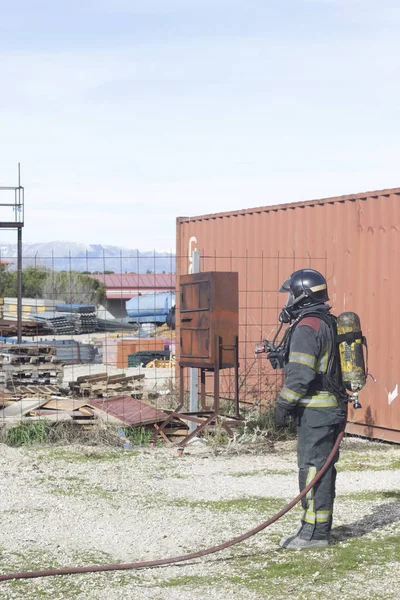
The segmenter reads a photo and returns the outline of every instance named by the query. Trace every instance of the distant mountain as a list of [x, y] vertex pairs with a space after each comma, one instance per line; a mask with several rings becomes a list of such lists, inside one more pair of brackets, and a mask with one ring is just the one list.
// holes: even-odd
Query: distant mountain
[[[115, 246], [89, 245], [60, 241], [45, 243], [25, 243], [22, 247], [23, 268], [30, 266], [43, 266], [56, 271], [67, 270], [98, 272], [111, 271], [118, 273], [145, 273], [149, 271], [153, 273], [175, 272], [175, 255], [166, 252], [148, 251], [142, 252], [137, 249], [128, 249]], [[9, 244], [0, 242], [0, 260], [9, 261], [13, 264], [9, 267], [12, 271], [16, 267], [17, 259], [17, 244]]]

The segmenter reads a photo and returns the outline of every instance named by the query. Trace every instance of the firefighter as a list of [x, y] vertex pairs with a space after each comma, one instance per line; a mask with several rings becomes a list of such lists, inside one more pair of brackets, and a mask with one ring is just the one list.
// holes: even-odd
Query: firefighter
[[[340, 395], [332, 391], [333, 387], [328, 385], [329, 377], [327, 371], [337, 359], [334, 319], [331, 315], [326, 281], [322, 274], [312, 269], [302, 269], [295, 272], [284, 282], [279, 291], [287, 293], [287, 302], [279, 317], [282, 323], [291, 323], [284, 346], [279, 352], [269, 352], [268, 357], [273, 368], [284, 368], [284, 384], [276, 403], [276, 424], [278, 428], [286, 427], [292, 417], [297, 425], [298, 443], [297, 449], [300, 492], [304, 489], [324, 464], [333, 447], [345, 416], [344, 402]], [[280, 541], [282, 548], [293, 550], [323, 547], [329, 545], [335, 489], [337, 454], [328, 470], [317, 484], [302, 500], [303, 511], [300, 525], [296, 532]], [[341, 368], [336, 364], [336, 373]]]

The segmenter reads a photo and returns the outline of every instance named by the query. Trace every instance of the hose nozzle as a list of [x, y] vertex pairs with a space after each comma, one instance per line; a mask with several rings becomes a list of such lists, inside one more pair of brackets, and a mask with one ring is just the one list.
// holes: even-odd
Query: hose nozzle
[[353, 408], [356, 409], [362, 408], [362, 406], [359, 401], [358, 397], [358, 393], [356, 393], [351, 396], [350, 397], [350, 401], [353, 402]]

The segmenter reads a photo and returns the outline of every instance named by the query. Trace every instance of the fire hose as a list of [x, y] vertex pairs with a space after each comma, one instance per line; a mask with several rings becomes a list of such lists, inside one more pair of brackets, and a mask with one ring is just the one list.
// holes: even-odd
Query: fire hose
[[278, 520], [288, 512], [315, 486], [325, 473], [330, 466], [338, 451], [343, 437], [346, 424], [346, 419], [341, 428], [334, 445], [324, 465], [309, 484], [290, 502], [278, 512], [267, 520], [256, 527], [230, 540], [215, 546], [202, 550], [175, 557], [129, 563], [112, 564], [104, 565], [92, 565], [80, 567], [71, 567], [54, 569], [20, 572], [4, 574], [0, 575], [0, 581], [5, 581], [15, 579], [25, 579], [46, 577], [58, 575], [67, 575], [85, 573], [141, 569], [173, 564], [184, 561], [196, 559], [204, 556], [218, 552], [237, 544], [247, 539], [263, 530]]

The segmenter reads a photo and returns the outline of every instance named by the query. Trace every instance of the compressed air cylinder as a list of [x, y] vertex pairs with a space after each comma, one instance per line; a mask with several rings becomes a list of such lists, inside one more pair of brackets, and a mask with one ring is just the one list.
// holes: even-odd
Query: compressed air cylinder
[[355, 339], [350, 336], [347, 341], [343, 341], [339, 343], [340, 359], [343, 383], [347, 390], [351, 392], [358, 392], [363, 388], [366, 382], [366, 373], [360, 320], [357, 314], [353, 312], [344, 312], [339, 315], [337, 319], [337, 331], [338, 335], [347, 334], [358, 334]]

